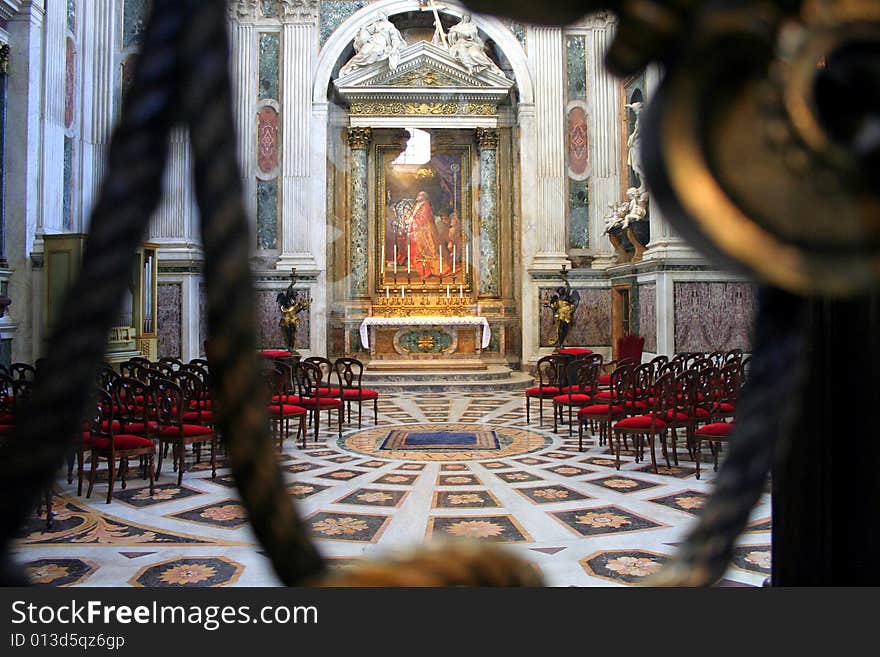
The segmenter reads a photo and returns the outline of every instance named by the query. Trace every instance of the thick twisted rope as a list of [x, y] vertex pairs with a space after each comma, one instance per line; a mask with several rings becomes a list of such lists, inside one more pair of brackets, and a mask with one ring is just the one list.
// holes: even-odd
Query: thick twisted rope
[[85, 246], [83, 266], [60, 311], [49, 344], [45, 362], [37, 377], [30, 405], [24, 411], [0, 467], [0, 479], [9, 492], [0, 499], [0, 533], [4, 555], [9, 555], [9, 542], [36, 503], [45, 481], [50, 481], [79, 430], [78, 426], [103, 355], [114, 314], [130, 279], [133, 256], [161, 196], [162, 175], [168, 150], [168, 135], [173, 120], [175, 79], [178, 65], [176, 44], [187, 23], [185, 6], [174, 0], [156, 0], [153, 18], [144, 38], [143, 55], [139, 58], [132, 87], [108, 154], [108, 177], [100, 191]]

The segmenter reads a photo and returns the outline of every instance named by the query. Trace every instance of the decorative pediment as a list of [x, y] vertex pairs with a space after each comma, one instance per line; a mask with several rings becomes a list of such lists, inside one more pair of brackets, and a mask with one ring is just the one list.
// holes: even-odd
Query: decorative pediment
[[486, 70], [471, 73], [445, 49], [423, 41], [401, 49], [397, 67], [392, 69], [388, 60], [379, 61], [352, 72], [335, 80], [334, 85], [341, 98], [349, 104], [352, 115], [397, 116], [495, 116], [498, 108], [509, 96], [515, 84], [497, 71]]

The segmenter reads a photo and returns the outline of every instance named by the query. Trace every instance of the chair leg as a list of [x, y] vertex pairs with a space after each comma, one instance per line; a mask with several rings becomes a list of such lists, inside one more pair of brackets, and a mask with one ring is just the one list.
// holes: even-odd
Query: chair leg
[[616, 470], [620, 470], [620, 455], [621, 433], [614, 433], [614, 439], [613, 444], [611, 438], [610, 425], [609, 430], [608, 444], [613, 447], [615, 454], [615, 464]]
[[527, 425], [530, 421], [530, 399], [527, 394], [526, 397], [526, 405]]
[[320, 410], [316, 405], [314, 412], [314, 429], [315, 441], [318, 442], [319, 440]]
[[572, 423], [573, 420], [572, 415], [572, 407], [570, 404], [568, 407], [568, 416], [569, 434], [570, 438], [573, 434]]
[[151, 498], [154, 494], [155, 486], [154, 461], [154, 453], [151, 452], [148, 456], [147, 460], [147, 464], [149, 477], [149, 489]]
[[695, 436], [694, 443], [694, 451], [695, 471], [696, 479], [700, 480], [700, 467], [701, 445], [701, 440]]
[[216, 445], [217, 439], [215, 434], [211, 440], [211, 450], [210, 454], [212, 473], [212, 479], [216, 479]]
[[84, 458], [84, 450], [79, 448], [77, 455], [78, 484], [77, 489], [77, 496], [82, 496], [83, 480]]
[[[114, 487], [115, 482], [116, 468], [116, 464], [108, 456], [108, 489], [106, 503], [110, 504], [112, 500], [112, 495]], [[121, 463], [122, 459], [120, 459], [120, 469], [122, 464]]]
[[583, 422], [579, 420], [579, 452], [583, 452]]
[[656, 457], [655, 444], [655, 436], [653, 433], [648, 435], [648, 440], [650, 445], [651, 455], [653, 470], [655, 474], [659, 474]]
[[86, 496], [87, 500], [91, 496], [96, 478], [97, 462], [97, 451], [93, 449], [91, 453], [91, 466], [89, 486], [88, 487]]
[[175, 445], [175, 451], [177, 455], [178, 461], [178, 486], [182, 485], [182, 478], [184, 469], [185, 457], [185, 446], [182, 440]]
[[374, 398], [373, 402], [374, 418], [374, 424], [377, 425], [378, 423], [378, 399]]

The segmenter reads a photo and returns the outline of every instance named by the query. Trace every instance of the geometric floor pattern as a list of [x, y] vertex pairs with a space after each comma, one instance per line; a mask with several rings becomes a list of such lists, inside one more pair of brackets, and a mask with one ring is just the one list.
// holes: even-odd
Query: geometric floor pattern
[[[379, 402], [379, 426], [373, 426], [372, 413], [366, 413], [363, 430], [345, 427], [342, 440], [322, 422], [321, 442], [302, 451], [289, 439], [280, 460], [290, 494], [328, 561], [340, 568], [364, 558], [454, 536], [499, 543], [536, 564], [550, 586], [633, 586], [655, 572], [682, 541], [713, 485], [712, 465], [703, 463], [701, 481], [695, 478], [693, 465], [680, 445], [679, 464], [656, 476], [645, 462], [636, 464], [632, 455], [623, 456], [620, 472], [606, 448], [590, 435], [582, 453], [563, 425], [554, 435], [549, 412], [540, 428], [536, 411], [527, 425], [522, 392], [452, 394], [440, 393], [383, 395]], [[220, 459], [217, 479], [210, 480], [210, 466], [204, 461], [189, 467], [178, 487], [175, 474], [164, 468], [152, 498], [142, 480], [131, 480], [124, 492], [118, 486], [112, 504], [105, 504], [106, 476], [100, 476], [91, 499], [76, 496], [76, 487], [61, 479], [56, 486], [55, 519], [51, 532], [35, 517], [17, 543], [16, 558], [37, 584], [55, 586], [274, 586], [278, 582], [250, 529], [228, 469]], [[770, 572], [770, 498], [766, 492], [753, 512], [748, 531], [742, 535], [722, 586], [760, 586]], [[456, 455], [445, 449], [408, 450], [404, 453], [379, 449], [392, 430], [437, 432], [446, 426], [496, 432], [499, 448]]]

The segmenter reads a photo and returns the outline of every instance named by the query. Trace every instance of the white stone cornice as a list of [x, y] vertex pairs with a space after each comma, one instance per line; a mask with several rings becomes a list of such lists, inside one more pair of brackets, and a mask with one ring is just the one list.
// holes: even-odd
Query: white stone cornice
[[6, 20], [10, 19], [21, 10], [22, 6], [26, 4], [32, 4], [27, 0], [0, 0], [0, 18]]

